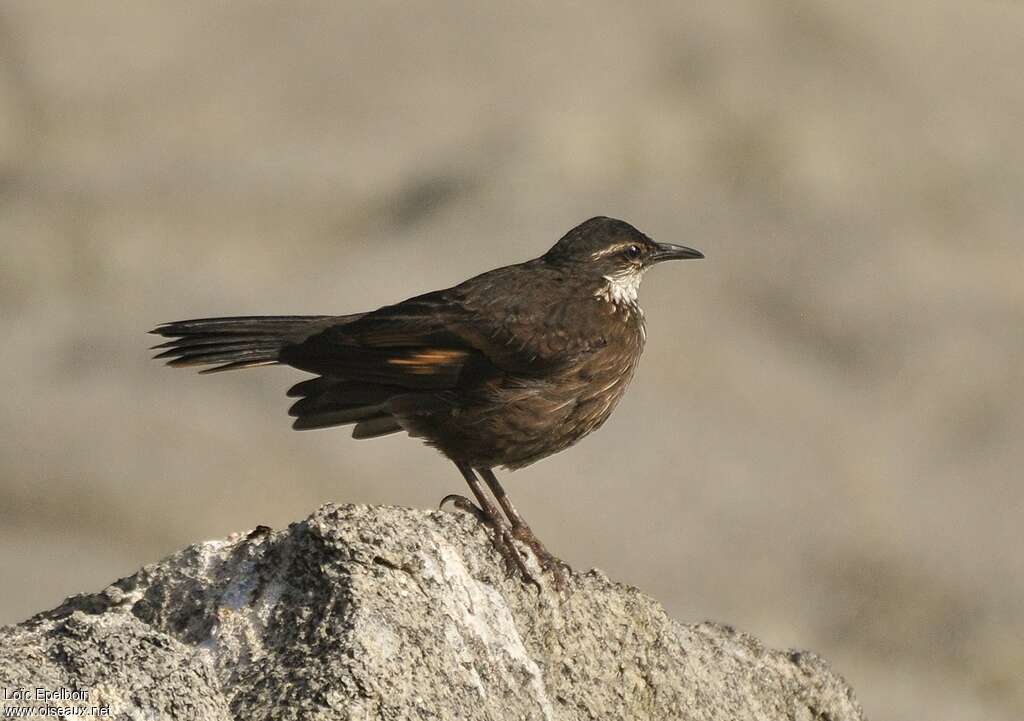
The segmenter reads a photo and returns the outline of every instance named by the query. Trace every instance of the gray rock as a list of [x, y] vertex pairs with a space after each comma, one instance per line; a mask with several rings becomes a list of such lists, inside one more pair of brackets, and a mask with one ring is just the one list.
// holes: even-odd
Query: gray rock
[[862, 712], [847, 684], [814, 653], [771, 651], [749, 636], [714, 623], [682, 624], [668, 618], [660, 605], [633, 588], [611, 582], [599, 571], [570, 575], [560, 592], [545, 580], [542, 592], [507, 575], [484, 530], [467, 516], [402, 508], [326, 505], [306, 520], [277, 533], [266, 529], [192, 546], [95, 594], [74, 596], [57, 608], [0, 631], [0, 683], [8, 689], [88, 690], [89, 701], [50, 701], [51, 706], [109, 705], [115, 716], [128, 719], [561, 719], [784, 719], [794, 721], [863, 719]]

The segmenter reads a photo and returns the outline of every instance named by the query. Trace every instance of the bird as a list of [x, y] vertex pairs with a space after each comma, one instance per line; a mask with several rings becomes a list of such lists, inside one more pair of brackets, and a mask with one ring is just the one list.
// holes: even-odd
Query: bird
[[515, 541], [532, 551], [542, 572], [554, 569], [559, 580], [560, 561], [548, 551], [510, 500], [493, 469], [517, 470], [569, 447], [606, 423], [632, 379], [646, 342], [645, 316], [637, 300], [644, 272], [665, 261], [704, 258], [702, 252], [685, 246], [656, 242], [623, 220], [598, 215], [572, 228], [539, 258], [487, 271], [452, 287], [423, 294], [372, 311], [341, 315], [306, 315], [211, 317], [163, 323], [150, 332], [171, 339], [152, 347], [171, 367], [204, 366], [204, 374], [280, 363], [314, 375], [291, 386], [293, 429], [304, 430], [351, 425], [353, 439], [369, 439], [402, 432], [435, 448], [457, 467], [477, 502], [454, 493], [441, 500], [473, 514], [487, 526], [511, 573], [517, 568], [526, 581], [537, 583]]

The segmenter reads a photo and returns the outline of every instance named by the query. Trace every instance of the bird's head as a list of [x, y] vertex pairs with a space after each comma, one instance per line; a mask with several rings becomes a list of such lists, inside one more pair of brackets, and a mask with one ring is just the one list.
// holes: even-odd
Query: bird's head
[[643, 273], [655, 264], [668, 260], [704, 258], [701, 252], [687, 247], [654, 241], [626, 222], [609, 217], [596, 217], [585, 221], [568, 232], [543, 257], [546, 262], [568, 268], [575, 274], [592, 277], [596, 283], [595, 294], [617, 304], [636, 304], [638, 290]]

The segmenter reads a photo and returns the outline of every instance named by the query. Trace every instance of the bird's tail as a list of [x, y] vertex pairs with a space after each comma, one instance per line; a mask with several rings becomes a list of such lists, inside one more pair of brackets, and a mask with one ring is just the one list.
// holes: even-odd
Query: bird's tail
[[154, 358], [167, 359], [167, 365], [176, 366], [211, 365], [200, 372], [207, 373], [279, 363], [280, 353], [286, 346], [301, 342], [311, 335], [336, 322], [343, 322], [350, 318], [333, 316], [248, 316], [184, 320], [162, 324], [150, 332], [171, 339], [152, 348], [161, 351]]

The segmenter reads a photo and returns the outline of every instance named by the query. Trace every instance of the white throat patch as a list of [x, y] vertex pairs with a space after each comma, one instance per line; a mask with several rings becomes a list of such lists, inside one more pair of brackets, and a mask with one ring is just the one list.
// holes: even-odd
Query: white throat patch
[[602, 276], [607, 281], [607, 285], [599, 290], [595, 295], [603, 300], [614, 303], [618, 306], [637, 306], [639, 288], [643, 273], [643, 270], [629, 270], [631, 271]]

